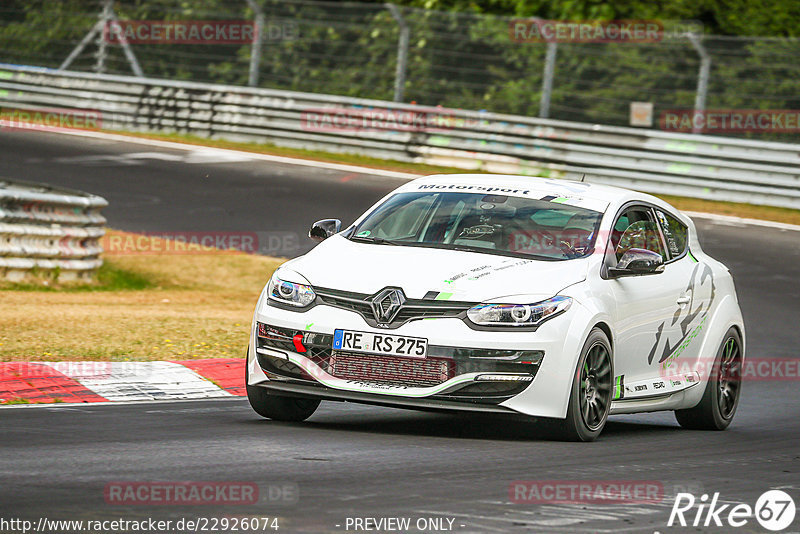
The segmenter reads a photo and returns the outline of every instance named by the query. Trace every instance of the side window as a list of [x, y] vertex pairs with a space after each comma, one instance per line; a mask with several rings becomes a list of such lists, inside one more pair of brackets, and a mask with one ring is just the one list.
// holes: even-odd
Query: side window
[[611, 244], [615, 252], [616, 260], [619, 261], [624, 253], [633, 248], [645, 249], [661, 254], [666, 263], [667, 257], [651, 209], [643, 207], [635, 207], [627, 210], [618, 218], [614, 225], [611, 237]]
[[686, 226], [674, 217], [659, 210], [656, 210], [656, 215], [666, 241], [666, 245], [672, 259], [678, 257], [686, 250], [687, 244], [687, 239], [688, 231]]

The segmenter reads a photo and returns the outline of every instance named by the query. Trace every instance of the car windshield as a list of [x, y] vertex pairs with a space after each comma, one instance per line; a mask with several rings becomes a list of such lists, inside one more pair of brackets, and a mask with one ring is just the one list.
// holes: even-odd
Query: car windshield
[[537, 200], [511, 196], [445, 192], [409, 192], [393, 195], [365, 218], [350, 236], [350, 240], [392, 245], [416, 246], [463, 250], [547, 260], [563, 260], [583, 257], [591, 252], [602, 213], [547, 200]]

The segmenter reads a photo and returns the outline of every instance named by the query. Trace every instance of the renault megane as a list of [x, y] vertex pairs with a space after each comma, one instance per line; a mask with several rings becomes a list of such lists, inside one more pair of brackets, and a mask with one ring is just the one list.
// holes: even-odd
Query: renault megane
[[267, 418], [296, 422], [310, 417], [322, 400], [349, 401], [406, 408], [526, 414], [566, 439], [589, 441], [600, 435], [609, 414], [672, 410], [683, 427], [721, 430], [728, 426], [737, 410], [744, 353], [744, 328], [732, 278], [726, 267], [702, 252], [693, 222], [670, 205], [650, 195], [603, 185], [520, 176], [478, 175], [439, 175], [416, 179], [391, 192], [345, 229], [336, 218], [317, 221], [308, 235], [321, 243], [305, 255], [288, 261], [275, 272], [261, 294], [254, 313], [246, 367], [247, 394], [254, 411]]

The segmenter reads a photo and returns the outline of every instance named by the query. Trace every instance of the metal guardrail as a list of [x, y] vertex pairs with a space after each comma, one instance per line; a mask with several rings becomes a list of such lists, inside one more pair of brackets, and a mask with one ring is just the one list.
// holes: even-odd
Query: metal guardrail
[[38, 271], [47, 272], [61, 280], [90, 279], [102, 264], [100, 239], [105, 233], [104, 226], [106, 219], [98, 212], [108, 204], [103, 198], [85, 193], [25, 182], [0, 180], [0, 277], [16, 281], [23, 279], [29, 273]]
[[[501, 173], [540, 175], [562, 178], [576, 178], [657, 193], [800, 209], [800, 144], [767, 142], [560, 121], [475, 111], [434, 108], [382, 101], [319, 94], [49, 70], [0, 64], [0, 108], [30, 110], [54, 107], [97, 111], [102, 117], [102, 128], [113, 130], [190, 133], [202, 137], [261, 142], [290, 147], [361, 154], [374, 157]], [[396, 127], [385, 121], [374, 128], [315, 128], [308, 113], [331, 115], [375, 113], [383, 111], [400, 115], [404, 113], [436, 118], [437, 127]]]

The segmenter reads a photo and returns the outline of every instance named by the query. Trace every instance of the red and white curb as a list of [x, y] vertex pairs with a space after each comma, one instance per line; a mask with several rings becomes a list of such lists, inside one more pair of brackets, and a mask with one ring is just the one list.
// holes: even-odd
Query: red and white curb
[[199, 399], [239, 396], [245, 395], [244, 378], [244, 359], [209, 359], [203, 360], [136, 362], [0, 362], [0, 405], [38, 403], [64, 403]]

